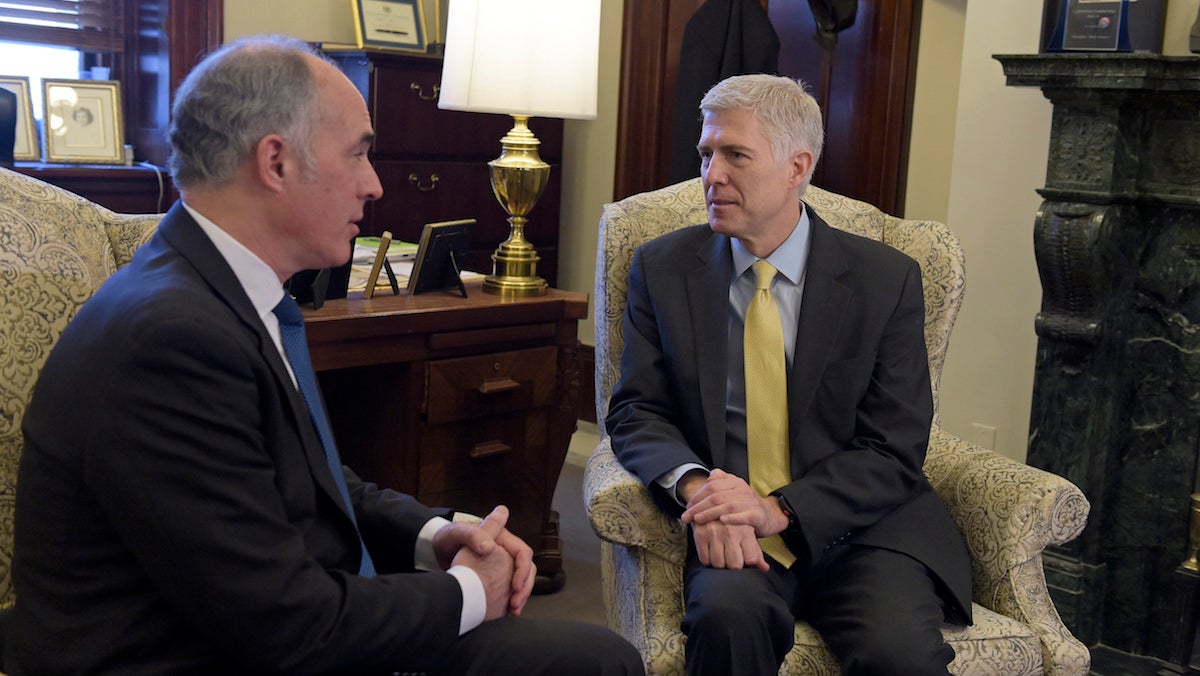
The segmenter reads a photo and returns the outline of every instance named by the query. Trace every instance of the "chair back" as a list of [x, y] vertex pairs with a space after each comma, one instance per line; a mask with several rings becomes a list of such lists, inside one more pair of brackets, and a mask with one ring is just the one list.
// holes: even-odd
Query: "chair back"
[[[668, 232], [707, 221], [703, 190], [699, 177], [654, 191], [641, 193], [604, 206], [600, 223], [595, 282], [595, 380], [597, 419], [602, 437], [611, 393], [619, 377], [628, 278], [633, 254], [639, 245]], [[940, 375], [953, 325], [962, 302], [965, 280], [965, 260], [958, 238], [943, 224], [934, 221], [906, 220], [891, 216], [868, 204], [811, 186], [802, 199], [833, 227], [884, 242], [912, 257], [921, 266], [925, 305], [925, 332], [935, 406], [934, 427], [938, 425], [937, 406]]]
[[64, 190], [16, 172], [0, 169], [0, 608], [12, 603], [11, 567], [17, 470], [23, 445], [21, 423], [42, 366], [64, 328], [80, 307], [116, 269], [131, 260], [134, 250], [151, 237], [162, 215], [121, 215]]

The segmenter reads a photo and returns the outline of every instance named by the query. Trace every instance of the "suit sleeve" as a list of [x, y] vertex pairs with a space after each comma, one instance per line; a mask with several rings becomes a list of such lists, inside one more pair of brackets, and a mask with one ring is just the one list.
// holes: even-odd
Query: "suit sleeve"
[[621, 356], [621, 377], [614, 390], [605, 424], [618, 460], [647, 486], [662, 508], [675, 515], [682, 511], [678, 503], [664, 492], [654, 479], [689, 462], [711, 467], [711, 463], [698, 456], [693, 448], [697, 447], [688, 434], [704, 434], [702, 426], [687, 431], [675, 422], [682, 414], [671, 378], [671, 359], [678, 359], [663, 342], [664, 338], [659, 329], [663, 308], [657, 307], [649, 291], [646, 276], [646, 248], [640, 248], [634, 255], [630, 273], [624, 327], [624, 346]]
[[[297, 468], [295, 460], [275, 456], [302, 452], [289, 419], [279, 413], [277, 383], [241, 327], [176, 312], [174, 319], [134, 322], [125, 345], [119, 346], [94, 395], [104, 408], [89, 442], [84, 474], [87, 484], [98, 487], [96, 498], [148, 579], [180, 616], [193, 619], [195, 630], [242, 668], [301, 674], [400, 665], [415, 669], [436, 669], [457, 638], [462, 595], [456, 582], [444, 573], [381, 575], [371, 580], [319, 564], [314, 555], [313, 529], [330, 526], [305, 510], [322, 498], [304, 493], [320, 490], [312, 480], [282, 475], [283, 467]], [[373, 513], [389, 513], [399, 523], [421, 521], [428, 512], [408, 498], [383, 507], [376, 493]]]

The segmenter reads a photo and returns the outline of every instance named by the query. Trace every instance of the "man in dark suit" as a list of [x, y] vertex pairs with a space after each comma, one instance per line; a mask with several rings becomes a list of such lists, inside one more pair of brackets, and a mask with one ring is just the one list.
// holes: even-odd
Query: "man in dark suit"
[[[662, 236], [638, 248], [631, 266], [620, 378], [605, 422], [617, 457], [648, 486], [661, 506], [689, 526], [689, 549], [685, 572], [686, 663], [691, 674], [774, 674], [792, 645], [794, 620], [805, 619], [822, 635], [847, 674], [945, 674], [954, 653], [939, 634], [943, 620], [970, 622], [969, 562], [960, 534], [922, 472], [932, 415], [920, 270], [914, 261], [886, 245], [833, 229], [800, 201], [822, 149], [821, 110], [799, 83], [780, 76], [748, 75], [725, 79], [707, 93], [700, 106], [704, 121], [698, 147], [709, 222]], [[764, 381], [745, 375], [758, 348], [742, 344], [749, 304], [768, 293], [783, 336], [778, 344], [779, 394], [763, 403]], [[778, 459], [782, 479], [756, 492], [752, 457]], [[774, 404], [783, 428], [763, 455], [761, 412]], [[755, 286], [757, 261], [767, 261], [778, 271], [769, 286]], [[786, 549], [765, 555], [769, 536], [781, 536]]]
[[517, 619], [530, 595], [534, 573], [531, 549], [504, 528], [508, 512], [500, 506], [479, 524], [454, 522], [411, 498], [364, 482], [339, 464], [320, 403], [305, 403], [312, 365], [294, 356], [295, 307], [280, 285], [299, 270], [341, 265], [366, 203], [383, 191], [367, 156], [374, 134], [363, 98], [340, 72], [297, 40], [263, 36], [233, 43], [207, 58], [180, 86], [173, 112], [171, 170], [182, 197], [130, 265], [115, 274], [75, 316], [48, 360], [25, 418], [16, 510], [14, 578], [17, 600], [4, 666], [12, 673], [390, 673], [402, 670], [443, 673], [641, 673], [641, 662], [634, 648], [601, 626]]

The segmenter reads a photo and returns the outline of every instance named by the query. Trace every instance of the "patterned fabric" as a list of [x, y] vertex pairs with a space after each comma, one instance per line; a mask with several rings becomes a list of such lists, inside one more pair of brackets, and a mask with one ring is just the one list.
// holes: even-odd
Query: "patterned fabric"
[[[1090, 664], [1088, 649], [1063, 626], [1047, 592], [1041, 553], [1047, 545], [1069, 542], [1083, 530], [1090, 506], [1080, 490], [1064, 479], [977, 447], [942, 431], [936, 412], [924, 471], [954, 517], [972, 556], [975, 625], [970, 627], [944, 626], [943, 634], [957, 654], [949, 669], [956, 674], [1087, 674]], [[618, 464], [604, 429], [609, 395], [618, 378], [629, 265], [636, 246], [665, 232], [706, 221], [701, 183], [695, 179], [604, 206], [600, 227], [595, 286], [596, 402], [602, 440], [589, 459], [584, 475], [584, 502], [593, 529], [602, 540], [602, 581], [608, 624], [640, 649], [650, 674], [683, 674], [682, 598], [685, 533], [679, 521], [664, 517], [639, 481]], [[831, 226], [883, 241], [912, 257], [921, 265], [926, 307], [926, 336], [935, 402], [951, 330], [963, 297], [966, 264], [956, 235], [939, 222], [900, 220], [864, 203], [810, 186], [804, 198]], [[838, 674], [838, 666], [818, 635], [805, 623], [796, 624], [796, 643], [780, 672], [792, 674]]]
[[116, 269], [130, 260], [135, 249], [150, 238], [160, 219], [160, 215], [126, 215], [114, 213], [75, 195], [22, 174], [0, 168], [0, 605], [12, 604], [11, 563], [13, 544], [13, 519], [17, 468], [22, 446], [20, 425], [38, 375], [55, 341], [78, 309]]

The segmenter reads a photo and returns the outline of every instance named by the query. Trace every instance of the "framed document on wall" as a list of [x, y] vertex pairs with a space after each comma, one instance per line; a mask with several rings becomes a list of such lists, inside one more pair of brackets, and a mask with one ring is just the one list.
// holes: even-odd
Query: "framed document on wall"
[[1166, 14], [1166, 0], [1044, 0], [1043, 19], [1040, 44], [1042, 52], [1079, 51], [1142, 52], [1161, 53]]
[[350, 0], [353, 12], [357, 48], [393, 49], [405, 51], [425, 52], [428, 45], [426, 21], [424, 13], [424, 0]]

